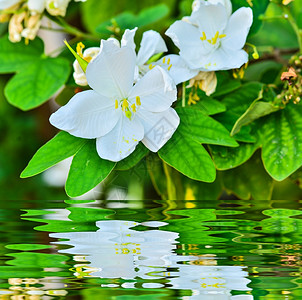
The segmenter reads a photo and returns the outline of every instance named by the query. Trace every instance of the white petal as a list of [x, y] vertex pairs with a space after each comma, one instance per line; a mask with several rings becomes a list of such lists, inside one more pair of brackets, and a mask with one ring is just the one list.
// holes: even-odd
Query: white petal
[[220, 3], [220, 4], [224, 5], [227, 11], [228, 17], [231, 16], [232, 12], [232, 4], [230, 0], [208, 0], [207, 3], [216, 5], [216, 4]]
[[100, 157], [108, 160], [117, 162], [123, 159], [129, 155], [134, 151], [137, 144], [143, 139], [144, 135], [144, 128], [139, 120], [136, 115], [131, 121], [123, 115], [118, 122], [114, 128], [106, 135], [97, 139], [96, 143], [97, 147], [97, 151]]
[[92, 90], [81, 92], [76, 94], [67, 104], [51, 115], [50, 119], [50, 123], [54, 126], [62, 130], [66, 131], [75, 136], [83, 138], [96, 138], [105, 135], [114, 128], [121, 116], [121, 110], [115, 109], [114, 102]]
[[168, 55], [153, 64], [161, 66], [164, 70], [166, 70], [169, 75], [173, 80], [176, 85], [180, 83], [184, 82], [194, 77], [198, 74], [198, 70], [194, 70], [190, 69], [184, 60], [178, 55]]
[[127, 46], [134, 50], [135, 51], [136, 46], [134, 41], [134, 37], [138, 28], [136, 26], [133, 30], [126, 29], [122, 37], [121, 42], [121, 46]]
[[133, 85], [135, 65], [136, 56], [134, 51], [131, 48], [127, 47], [118, 48], [112, 41], [106, 41], [102, 40], [100, 54], [90, 63], [89, 63], [86, 71], [86, 75], [88, 83], [92, 88], [100, 94], [114, 100], [120, 100], [127, 97], [129, 91]]
[[146, 110], [154, 112], [160, 112], [168, 109], [177, 98], [177, 90], [172, 78], [161, 67], [157, 66], [151, 70], [141, 79], [137, 82], [130, 92], [129, 97], [130, 102], [135, 104], [136, 97], [139, 96], [140, 98], [141, 104], [140, 108], [146, 109]]
[[145, 133], [144, 139], [142, 141], [147, 148], [154, 152], [156, 152], [171, 138], [178, 126], [180, 122], [179, 116], [177, 114], [174, 109], [170, 108], [163, 112], [157, 113], [153, 113], [142, 109], [138, 111], [138, 115], [144, 127]]
[[221, 40], [222, 47], [234, 50], [238, 50], [242, 48], [245, 44], [248, 33], [253, 21], [253, 14], [251, 8], [243, 7], [239, 9], [230, 17], [229, 22], [224, 32], [227, 36]]
[[[209, 43], [200, 40], [201, 34], [197, 28], [191, 24], [183, 21], [177, 21], [172, 24], [165, 34], [171, 38], [176, 46], [180, 49], [180, 55], [186, 62], [191, 69], [198, 69], [200, 66], [200, 61], [204, 55], [206, 55], [211, 51], [212, 47]], [[207, 46], [211, 46], [208, 49]]]
[[28, 7], [30, 11], [41, 13], [44, 11], [45, 7], [45, 1], [37, 0], [28, 0]]
[[207, 64], [203, 66], [205, 67], [200, 68], [201, 71], [208, 71], [227, 70], [236, 68], [240, 68], [242, 65], [248, 61], [248, 54], [243, 50], [228, 50], [230, 49], [225, 50], [224, 48], [220, 47], [215, 51], [205, 58], [205, 62], [207, 62]]
[[146, 63], [153, 55], [167, 51], [167, 48], [165, 43], [163, 39], [159, 33], [155, 31], [151, 30], [144, 32], [137, 57], [137, 63], [138, 65], [142, 65]]
[[[3, 0], [1, 1], [0, 2], [0, 10], [2, 10], [7, 9], [11, 7], [17, 3], [21, 1], [19, 0]], [[29, 0], [31, 1], [33, 0]]]
[[[217, 31], [221, 34], [224, 30], [227, 24], [228, 18], [227, 10], [224, 6], [220, 4], [214, 5], [203, 5], [201, 4], [198, 10], [194, 11], [189, 18], [189, 20], [192, 24], [196, 24], [198, 26], [200, 33], [205, 32], [207, 39], [212, 39], [215, 35]], [[207, 41], [204, 42], [207, 43]]]

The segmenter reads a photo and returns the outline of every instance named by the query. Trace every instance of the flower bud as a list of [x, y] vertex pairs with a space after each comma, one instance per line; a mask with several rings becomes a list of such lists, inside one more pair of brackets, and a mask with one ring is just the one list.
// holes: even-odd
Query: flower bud
[[18, 14], [14, 14], [10, 20], [9, 25], [9, 40], [14, 43], [16, 42], [20, 42], [21, 40], [21, 34], [23, 30], [23, 22], [26, 16], [26, 12], [22, 12]]

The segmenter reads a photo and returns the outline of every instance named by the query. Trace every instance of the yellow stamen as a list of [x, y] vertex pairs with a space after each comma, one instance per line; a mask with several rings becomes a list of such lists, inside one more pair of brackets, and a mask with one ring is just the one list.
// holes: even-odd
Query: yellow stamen
[[212, 39], [212, 44], [215, 45], [219, 36], [219, 32], [217, 31], [215, 35]]
[[136, 98], [136, 103], [139, 107], [141, 104], [140, 98], [138, 95]]
[[170, 57], [167, 62], [168, 65], [170, 65]]
[[212, 44], [212, 40], [208, 39], [207, 42], [210, 42], [208, 43]]
[[207, 39], [206, 36], [205, 32], [202, 32], [203, 36], [199, 38], [202, 40], [203, 41]]
[[150, 71], [151, 70], [155, 67], [155, 66], [151, 64], [149, 66]]
[[221, 39], [227, 36], [225, 35], [227, 34], [221, 34], [220, 36], [219, 34], [219, 39]]
[[172, 63], [168, 68], [167, 70], [168, 70], [169, 72], [172, 67]]
[[85, 45], [81, 42], [77, 44], [76, 50], [78, 55], [82, 58], [83, 58], [83, 54], [82, 51], [85, 47]]
[[125, 113], [126, 110], [129, 106], [127, 99], [124, 99], [122, 105], [122, 109]]
[[118, 100], [115, 100], [115, 109], [119, 108], [118, 107]]
[[137, 105], [133, 104], [131, 106], [133, 112], [136, 112], [136, 106]]
[[165, 64], [166, 58], [164, 56], [163, 60], [164, 65]]

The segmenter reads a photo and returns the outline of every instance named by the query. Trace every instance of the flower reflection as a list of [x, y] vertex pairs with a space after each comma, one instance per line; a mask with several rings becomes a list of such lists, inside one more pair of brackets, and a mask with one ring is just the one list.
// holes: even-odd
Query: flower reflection
[[[161, 279], [165, 279], [164, 283], [168, 284], [167, 288], [193, 291], [191, 295], [182, 299], [243, 299], [247, 300], [254, 299], [250, 294], [232, 296], [231, 291], [235, 290], [244, 293], [252, 290], [246, 286], [250, 283], [247, 272], [240, 266], [217, 266], [217, 257], [213, 255], [180, 255], [173, 250], [182, 248], [177, 246], [179, 234], [174, 232], [159, 230], [168, 223], [153, 221], [142, 223], [128, 221], [108, 220], [95, 223], [100, 228], [95, 232], [76, 232], [51, 234], [51, 237], [61, 239], [69, 239], [69, 242], [63, 241], [53, 242], [57, 244], [67, 244], [74, 247], [68, 249], [60, 250], [58, 252], [73, 254], [74, 260], [79, 263], [74, 266], [75, 276], [80, 277], [120, 278], [133, 280], [137, 277], [149, 280], [144, 284], [144, 288], [150, 288], [163, 287]], [[135, 282], [123, 282], [122, 288], [135, 288]], [[139, 225], [148, 226], [149, 230], [139, 231], [131, 228]]]

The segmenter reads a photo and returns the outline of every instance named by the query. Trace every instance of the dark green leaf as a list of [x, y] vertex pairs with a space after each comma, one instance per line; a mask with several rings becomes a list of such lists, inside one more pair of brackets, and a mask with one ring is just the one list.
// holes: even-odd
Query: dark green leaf
[[207, 182], [214, 182], [216, 175], [216, 171], [213, 163], [209, 155], [202, 145], [201, 145], [187, 136], [182, 134], [182, 130], [177, 130], [172, 137], [167, 143], [159, 152], [159, 157], [163, 160], [169, 165], [173, 167], [180, 172], [190, 178], [196, 180]]
[[110, 174], [114, 167], [116, 163], [107, 160], [101, 159], [97, 153], [96, 148], [95, 140], [90, 140], [80, 149], [74, 157], [71, 165], [68, 177], [66, 183], [66, 190], [67, 194], [71, 197], [76, 197], [81, 195], [91, 190], [102, 181]]
[[210, 117], [204, 114], [200, 111], [189, 107], [182, 108], [175, 108], [181, 120], [178, 130], [181, 134], [185, 136], [189, 139], [192, 139], [199, 143], [221, 145], [233, 147], [237, 147], [238, 143], [234, 139], [230, 137], [230, 133], [218, 122]]

